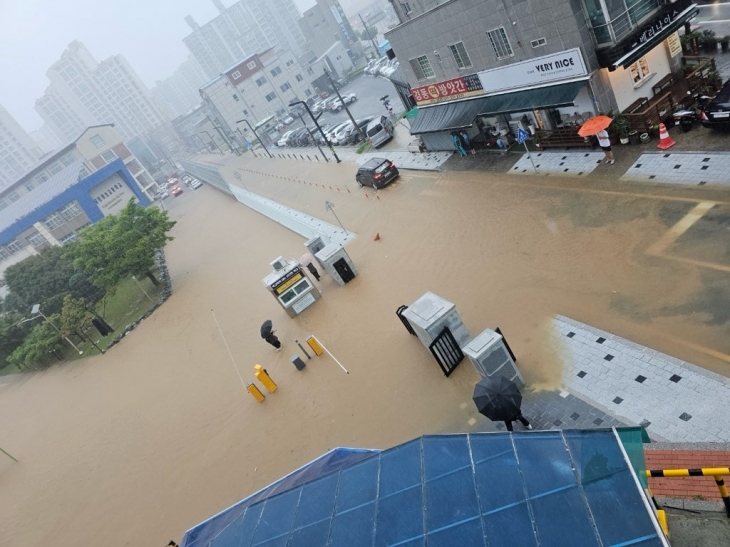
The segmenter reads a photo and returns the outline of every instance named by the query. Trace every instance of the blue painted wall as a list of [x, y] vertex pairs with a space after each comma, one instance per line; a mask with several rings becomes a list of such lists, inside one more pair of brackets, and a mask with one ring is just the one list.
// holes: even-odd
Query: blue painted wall
[[76, 200], [84, 212], [92, 223], [99, 221], [104, 216], [101, 210], [90, 196], [89, 191], [115, 174], [120, 176], [137, 198], [142, 206], [148, 206], [150, 202], [141, 190], [133, 177], [120, 158], [93, 173], [76, 184], [18, 221], [8, 228], [0, 233], [0, 245], [4, 245], [11, 241], [21, 233], [71, 202]]

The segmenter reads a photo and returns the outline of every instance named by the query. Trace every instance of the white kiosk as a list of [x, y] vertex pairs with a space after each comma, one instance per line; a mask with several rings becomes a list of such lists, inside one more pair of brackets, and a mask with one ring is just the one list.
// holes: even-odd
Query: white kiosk
[[273, 272], [266, 276], [262, 281], [290, 317], [295, 317], [321, 297], [321, 293], [308, 277], [305, 271], [297, 261], [289, 260], [279, 257], [271, 263]]

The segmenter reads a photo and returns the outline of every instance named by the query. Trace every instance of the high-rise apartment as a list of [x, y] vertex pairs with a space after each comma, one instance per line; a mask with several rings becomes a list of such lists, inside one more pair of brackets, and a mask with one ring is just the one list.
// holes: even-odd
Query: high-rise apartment
[[35, 109], [64, 142], [73, 139], [86, 127], [93, 124], [114, 123], [124, 140], [153, 129], [165, 121], [165, 116], [153, 102], [149, 91], [123, 56], [117, 54], [98, 63], [85, 46], [76, 40], [66, 48], [59, 60], [46, 71], [50, 84], [43, 96], [36, 101]]
[[9, 112], [0, 105], [0, 189], [5, 188], [30, 169], [42, 153], [38, 146], [12, 116]]
[[227, 8], [218, 0], [212, 0], [220, 14], [204, 25], [198, 25], [191, 16], [185, 17], [193, 32], [182, 40], [205, 71], [209, 79], [214, 79], [241, 59], [270, 48], [291, 51], [297, 56], [301, 54], [304, 38], [297, 23], [300, 14], [292, 0], [241, 0]]
[[152, 96], [168, 110], [173, 118], [182, 115], [196, 105], [200, 104], [201, 99], [198, 91], [209, 79], [198, 62], [194, 57], [190, 56], [170, 77], [156, 82], [155, 87], [151, 89]]

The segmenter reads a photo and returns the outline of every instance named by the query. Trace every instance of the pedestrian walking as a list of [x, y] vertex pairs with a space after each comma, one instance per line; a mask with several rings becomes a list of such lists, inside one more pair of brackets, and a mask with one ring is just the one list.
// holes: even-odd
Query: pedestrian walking
[[463, 143], [465, 149], [469, 151], [473, 155], [477, 154], [476, 153], [474, 146], [466, 130], [462, 130], [460, 133], [460, 136]]
[[520, 412], [518, 415], [511, 419], [504, 422], [506, 426], [507, 430], [511, 432], [514, 431], [512, 423], [515, 421], [519, 421], [526, 429], [531, 430], [533, 429], [532, 425], [529, 422]]
[[605, 128], [596, 134], [600, 146], [604, 152], [605, 156], [604, 164], [609, 164], [613, 165], [615, 161], [614, 158], [611, 146], [609, 135]]
[[278, 338], [275, 334], [276, 330], [273, 330], [272, 322], [270, 320], [266, 320], [262, 325], [260, 331], [261, 337], [268, 343], [274, 347], [277, 352], [281, 350], [281, 343]]
[[453, 132], [451, 133], [452, 137], [452, 141], [457, 151], [461, 157], [465, 157], [467, 154], [463, 147], [461, 139], [457, 133]]
[[310, 273], [314, 276], [317, 281], [320, 281], [320, 275], [314, 264], [310, 262], [310, 263], [306, 264], [306, 266]]

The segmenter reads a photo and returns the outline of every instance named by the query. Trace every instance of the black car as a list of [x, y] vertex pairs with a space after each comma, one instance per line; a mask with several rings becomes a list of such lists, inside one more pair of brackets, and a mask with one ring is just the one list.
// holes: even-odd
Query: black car
[[[348, 131], [345, 136], [345, 144], [352, 145], [359, 143], [362, 140], [360, 132], [355, 127], [351, 127]], [[366, 132], [367, 126], [374, 118], [374, 116], [368, 116], [368, 117], [356, 120], [357, 124], [361, 129], [364, 135]]]
[[393, 162], [387, 159], [381, 158], [372, 158], [360, 167], [355, 178], [359, 186], [369, 186], [378, 189], [382, 188], [388, 184], [398, 176], [399, 172]]
[[716, 128], [730, 128], [730, 78], [724, 85], [712, 101], [709, 102], [702, 112], [701, 117], [703, 127]]

